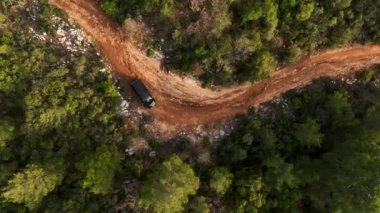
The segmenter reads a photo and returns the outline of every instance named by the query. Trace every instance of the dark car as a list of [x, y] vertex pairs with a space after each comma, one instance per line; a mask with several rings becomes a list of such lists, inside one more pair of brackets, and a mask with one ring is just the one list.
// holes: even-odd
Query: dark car
[[147, 89], [144, 85], [139, 79], [136, 79], [131, 82], [132, 87], [139, 97], [144, 104], [146, 106], [150, 108], [154, 107], [155, 105], [155, 100], [151, 95]]

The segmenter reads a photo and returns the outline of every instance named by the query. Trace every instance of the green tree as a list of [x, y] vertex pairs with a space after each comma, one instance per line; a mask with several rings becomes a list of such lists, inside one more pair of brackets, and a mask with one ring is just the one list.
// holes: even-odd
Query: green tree
[[[93, 151], [101, 144], [119, 144], [124, 138], [122, 121], [118, 118], [120, 97], [116, 94], [109, 73], [100, 71], [105, 67], [92, 47], [87, 47], [85, 52], [73, 52], [61, 46], [56, 39], [36, 39], [37, 34], [49, 38], [56, 38], [57, 25], [66, 25], [65, 30], [74, 30], [75, 26], [65, 21], [65, 16], [55, 8], [39, 1], [29, 3], [22, 7], [18, 7], [25, 0], [0, 1], [0, 10], [7, 18], [0, 26], [0, 79], [0, 184], [2, 188], [0, 192], [0, 212], [26, 212], [24, 205], [37, 212], [99, 212], [101, 207], [110, 206], [115, 202], [106, 195], [93, 193], [89, 190], [99, 192], [115, 181], [108, 177], [113, 175], [112, 166], [108, 166], [117, 154], [117, 150], [111, 150], [106, 157], [94, 157]], [[85, 163], [86, 171], [79, 170], [78, 162]], [[89, 160], [84, 162], [83, 157]], [[102, 175], [107, 176], [103, 180]]]
[[210, 182], [209, 184], [211, 189], [219, 195], [224, 195], [227, 191], [231, 184], [232, 183], [233, 175], [227, 168], [223, 167], [218, 167], [216, 168], [211, 170], [210, 173]]
[[6, 144], [6, 142], [13, 138], [15, 132], [15, 128], [14, 124], [10, 121], [11, 120], [6, 118], [4, 119], [0, 119], [0, 149], [4, 147]]
[[82, 187], [88, 189], [95, 194], [107, 194], [111, 188], [113, 183], [113, 178], [121, 160], [121, 156], [116, 149], [107, 145], [102, 145], [97, 148], [95, 153], [87, 157], [82, 161], [78, 163], [78, 167], [85, 175], [85, 176], [82, 182]]
[[300, 21], [304, 21], [308, 20], [311, 16], [313, 12], [314, 8], [314, 2], [310, 2], [308, 3], [301, 3], [300, 5], [299, 12], [296, 16], [297, 20]]
[[264, 161], [264, 164], [268, 169], [264, 176], [264, 180], [267, 186], [277, 190], [280, 191], [286, 187], [293, 188], [297, 187], [299, 181], [296, 176], [294, 171], [294, 167], [292, 164], [285, 162], [285, 160], [281, 157], [279, 155], [275, 155], [270, 157]]
[[263, 5], [263, 9], [265, 12], [265, 16], [264, 14], [265, 20], [265, 32], [263, 36], [263, 38], [269, 41], [273, 39], [275, 31], [278, 25], [278, 17], [277, 19], [278, 6], [275, 0], [264, 0]]
[[178, 212], [183, 211], [185, 205], [188, 201], [188, 196], [195, 194], [199, 186], [199, 180], [196, 176], [192, 168], [181, 160], [177, 155], [174, 155], [165, 161], [152, 173], [142, 183], [140, 190], [140, 195], [139, 204], [146, 208], [152, 208], [154, 212], [164, 213], [165, 212]]
[[286, 51], [284, 57], [286, 62], [291, 62], [289, 63], [295, 62], [300, 60], [301, 56], [302, 53], [300, 48], [295, 45], [291, 45]]
[[277, 62], [270, 52], [263, 50], [261, 50], [252, 55], [250, 59], [247, 61], [243, 71], [242, 76], [245, 79], [247, 79], [252, 82], [260, 80], [268, 77], [269, 76], [269, 72], [277, 66]]
[[243, 5], [242, 6], [241, 14], [242, 18], [242, 24], [243, 24], [249, 21], [253, 21], [257, 20], [263, 16], [262, 2], [260, 1], [245, 1]]
[[236, 203], [236, 205], [233, 205], [231, 210], [239, 213], [252, 212], [258, 212], [258, 210], [265, 205], [266, 201], [266, 195], [264, 191], [264, 184], [261, 177], [256, 176], [243, 173], [241, 177], [238, 178], [235, 184], [236, 189], [235, 193], [231, 194], [230, 196]]
[[75, 73], [79, 76], [82, 75], [85, 70], [87, 61], [87, 58], [84, 56], [79, 57], [76, 61], [75, 60], [74, 66], [73, 68]]
[[189, 204], [187, 205], [186, 212], [189, 213], [209, 213], [210, 211], [210, 205], [207, 201], [205, 197], [201, 196], [198, 196], [190, 200]]
[[2, 23], [6, 21], [7, 19], [7, 18], [4, 14], [0, 12], [0, 23]]
[[229, 8], [226, 1], [222, 0], [224, 1], [214, 1], [213, 4], [214, 4], [211, 9], [212, 21], [210, 22], [212, 22], [209, 30], [206, 30], [209, 32], [204, 32], [202, 33], [207, 33], [217, 38], [221, 37], [223, 35], [223, 31], [231, 25], [231, 16], [229, 12]]
[[14, 177], [9, 180], [3, 191], [2, 196], [6, 201], [10, 202], [23, 204], [30, 209], [32, 209], [36, 207], [48, 193], [54, 190], [57, 185], [59, 185], [63, 177], [62, 174], [57, 173], [50, 171], [48, 171], [41, 167], [33, 164], [30, 164], [22, 171], [14, 175]]
[[332, 7], [342, 10], [343, 9], [350, 7], [352, 0], [331, 0], [330, 2], [329, 0], [329, 5], [330, 3]]
[[320, 132], [320, 127], [318, 123], [314, 120], [312, 119], [307, 119], [304, 123], [296, 124], [294, 130], [294, 135], [297, 140], [299, 145], [302, 147], [310, 148], [319, 147], [321, 146], [322, 139], [322, 135]]
[[352, 41], [357, 33], [355, 30], [345, 25], [338, 25], [340, 26], [336, 26], [334, 30], [331, 33], [329, 42], [331, 46], [336, 47], [342, 46], [347, 44]]
[[330, 118], [331, 126], [334, 128], [344, 128], [351, 127], [358, 123], [357, 122], [356, 118], [355, 120], [355, 115], [352, 111], [351, 105], [348, 99], [348, 94], [345, 92], [343, 92], [338, 91], [333, 94], [328, 96], [325, 106], [329, 114]]
[[332, 151], [324, 154], [320, 165], [316, 165], [319, 170], [319, 176], [318, 181], [307, 187], [307, 193], [315, 206], [323, 211], [327, 207], [333, 211], [338, 212], [378, 212], [378, 203], [379, 195], [376, 190], [380, 185], [380, 174], [377, 169], [380, 165], [380, 149], [378, 145], [380, 142], [379, 134], [376, 132], [375, 134], [365, 133], [354, 138], [336, 143]]
[[102, 1], [102, 2], [101, 6], [103, 10], [104, 10], [106, 14], [111, 16], [115, 18], [118, 18], [118, 11], [119, 13], [118, 8], [117, 1], [113, 0], [114, 1], [110, 0], [106, 0], [108, 1]]
[[161, 6], [160, 10], [160, 14], [164, 17], [172, 18], [171, 17], [173, 16], [174, 8], [174, 2], [176, 1], [172, 0], [161, 0], [160, 3], [161, 3], [160, 8]]

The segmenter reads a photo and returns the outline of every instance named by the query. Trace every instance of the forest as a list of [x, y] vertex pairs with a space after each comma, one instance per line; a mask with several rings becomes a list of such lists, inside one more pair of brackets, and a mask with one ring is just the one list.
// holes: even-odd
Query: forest
[[[268, 103], [257, 110], [251, 110], [247, 116], [242, 116], [239, 128], [217, 144], [209, 144], [206, 138], [201, 144], [211, 150], [211, 162], [201, 162], [187, 139], [182, 139], [179, 150], [176, 154], [164, 159], [161, 164], [148, 170], [147, 177], [140, 172], [138, 176], [142, 181], [139, 206], [154, 212], [236, 212], [241, 213], [256, 212], [260, 213], [273, 212], [343, 212], [347, 213], [370, 212], [380, 212], [380, 173], [378, 169], [380, 165], [380, 127], [379, 123], [380, 113], [380, 96], [379, 77], [380, 65], [364, 70], [360, 76], [356, 76], [357, 81], [324, 78], [318, 80], [301, 91], [293, 91], [286, 94], [278, 101]], [[136, 162], [148, 161], [140, 156]], [[182, 157], [182, 162], [178, 156]]]
[[312, 0], [308, 1], [298, 0], [202, 0], [184, 1], [162, 0], [102, 0], [102, 6], [105, 12], [114, 18], [118, 23], [123, 24], [125, 20], [129, 18], [141, 20], [154, 30], [154, 37], [146, 45], [149, 53], [153, 49], [161, 50], [165, 56], [163, 63], [168, 67], [199, 77], [203, 82], [205, 86], [220, 85], [230, 85], [236, 82], [249, 81], [253, 82], [267, 77], [270, 71], [279, 66], [296, 62], [305, 57], [324, 49], [347, 46], [353, 43], [380, 43], [380, 2], [376, 0]]
[[[241, 123], [232, 134], [213, 144], [206, 138], [199, 143], [211, 153], [209, 162], [201, 162], [195, 152], [196, 147], [185, 138], [159, 143], [145, 134], [143, 128], [136, 132], [126, 133], [119, 107], [122, 100], [113, 81], [102, 60], [97, 54], [95, 47], [91, 46], [84, 52], [68, 49], [59, 42], [57, 31], [58, 26], [68, 18], [55, 8], [37, 1], [7, 0], [0, 3], [0, 212], [192, 212], [197, 213], [220, 212], [269, 212], [316, 212], [375, 213], [380, 211], [380, 80], [380, 64], [370, 67], [351, 79], [320, 79], [304, 89], [287, 93], [282, 97], [240, 117]], [[160, 152], [166, 145], [179, 144], [175, 152], [151, 158], [148, 153], [137, 153], [132, 156], [125, 155], [125, 150], [133, 137], [147, 137], [153, 150]], [[76, 28], [72, 25], [63, 25], [67, 28]], [[309, 14], [301, 14], [300, 19]]]
[[[124, 159], [119, 153], [126, 138], [118, 107], [121, 101], [109, 74], [100, 71], [105, 67], [92, 47], [86, 54], [70, 52], [57, 43], [53, 20], [64, 18], [62, 13], [46, 4], [19, 1], [9, 2], [6, 6], [2, 0], [0, 16], [8, 17], [1, 20], [0, 43], [0, 181], [1, 191], [0, 212], [26, 212], [30, 210], [49, 212], [77, 212], [81, 209], [88, 211], [99, 211], [99, 206], [110, 207], [112, 199], [110, 195], [116, 173]], [[36, 39], [38, 33], [52, 39]]]
[[[364, 80], [354, 85], [350, 85], [338, 80], [333, 81], [324, 79], [316, 82], [304, 91], [298, 94], [290, 94], [286, 100], [278, 104], [270, 104], [269, 111], [262, 113], [251, 112], [240, 129], [225, 140], [218, 146], [215, 155], [219, 166], [229, 169], [229, 174], [233, 174], [233, 181], [229, 184], [223, 184], [228, 190], [222, 197], [231, 212], [255, 212], [380, 212], [379, 174], [377, 169], [380, 165], [379, 155], [380, 151], [379, 147], [380, 141], [379, 135], [380, 91], [376, 83]], [[367, 78], [371, 80], [373, 70], [366, 70]]]

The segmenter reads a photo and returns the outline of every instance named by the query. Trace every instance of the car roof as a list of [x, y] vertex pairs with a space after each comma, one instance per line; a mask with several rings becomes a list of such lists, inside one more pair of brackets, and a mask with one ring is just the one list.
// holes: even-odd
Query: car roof
[[152, 97], [149, 93], [147, 89], [141, 81], [137, 79], [133, 80], [131, 84], [135, 90], [138, 95], [139, 95], [141, 99], [146, 100], [152, 99]]

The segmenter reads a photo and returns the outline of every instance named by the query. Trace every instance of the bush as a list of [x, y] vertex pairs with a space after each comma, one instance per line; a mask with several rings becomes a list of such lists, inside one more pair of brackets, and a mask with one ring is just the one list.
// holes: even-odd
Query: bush
[[368, 81], [372, 80], [375, 74], [374, 70], [370, 68], [368, 69], [367, 69], [363, 72], [364, 78], [367, 82]]
[[268, 77], [269, 76], [269, 72], [277, 66], [277, 62], [270, 52], [263, 50], [257, 52], [250, 57], [244, 66], [244, 69], [242, 75], [242, 80], [248, 80], [252, 82], [258, 81]]
[[179, 212], [183, 210], [185, 205], [188, 203], [188, 196], [195, 194], [199, 186], [199, 180], [190, 166], [182, 161], [177, 155], [174, 155], [165, 161], [141, 183], [139, 204], [146, 209], [152, 208], [154, 212]]
[[210, 180], [209, 185], [212, 190], [219, 195], [222, 196], [226, 193], [232, 182], [233, 176], [232, 174], [227, 168], [223, 167], [218, 167], [216, 168], [211, 170], [210, 173]]
[[300, 60], [301, 56], [301, 49], [299, 48], [295, 45], [291, 45], [291, 46], [287, 48], [285, 53], [284, 56], [285, 57], [285, 61], [290, 63], [295, 62]]

